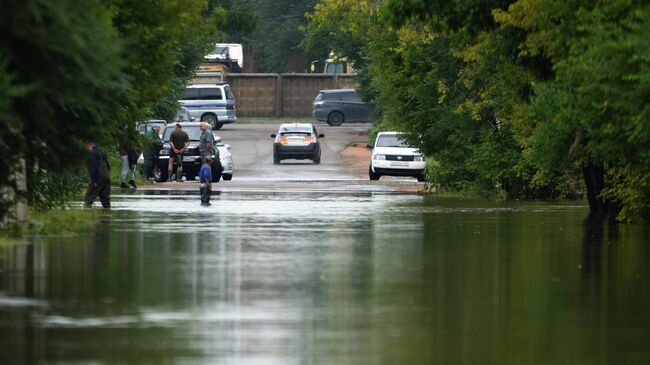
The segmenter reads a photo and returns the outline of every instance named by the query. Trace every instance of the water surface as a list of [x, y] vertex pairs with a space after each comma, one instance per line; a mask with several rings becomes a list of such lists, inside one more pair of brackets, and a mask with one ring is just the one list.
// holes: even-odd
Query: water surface
[[198, 196], [116, 196], [113, 211], [105, 215], [92, 233], [70, 237], [33, 238], [0, 247], [0, 356], [2, 364], [60, 363], [65, 364], [583, 364], [650, 364], [650, 284], [650, 234], [643, 226], [605, 227], [585, 224], [586, 207], [578, 204], [495, 202], [430, 198], [417, 195], [265, 194], [233, 194], [214, 195], [212, 208], [198, 207]]

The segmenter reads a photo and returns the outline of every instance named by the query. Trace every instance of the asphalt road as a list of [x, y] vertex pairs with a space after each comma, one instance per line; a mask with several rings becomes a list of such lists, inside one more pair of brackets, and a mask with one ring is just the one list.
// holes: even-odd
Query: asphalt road
[[320, 140], [322, 153], [320, 166], [313, 164], [311, 160], [283, 160], [280, 165], [273, 165], [273, 139], [269, 136], [278, 131], [279, 124], [246, 124], [226, 126], [215, 133], [221, 136], [224, 142], [232, 146], [231, 151], [235, 160], [236, 176], [239, 178], [284, 181], [307, 180], [333, 180], [357, 178], [367, 174], [367, 171], [357, 171], [344, 163], [341, 153], [349, 146], [354, 143], [367, 143], [368, 137], [369, 124], [350, 124], [337, 127], [332, 127], [324, 123], [315, 125], [318, 131], [326, 136]]
[[[368, 171], [371, 151], [365, 147], [368, 141], [368, 134], [371, 124], [367, 123], [349, 123], [335, 128], [323, 123], [316, 123], [317, 131], [325, 135], [321, 140], [321, 164], [317, 165], [310, 160], [283, 160], [280, 165], [273, 165], [273, 139], [269, 136], [277, 131], [281, 122], [274, 123], [271, 119], [265, 123], [235, 124], [227, 125], [214, 133], [222, 137], [224, 143], [231, 145], [235, 168], [232, 181], [220, 181], [212, 188], [221, 191], [307, 191], [372, 192], [420, 192], [426, 186], [412, 178], [396, 178], [384, 177], [379, 181], [369, 182]], [[195, 182], [172, 183], [153, 184], [142, 188], [152, 190], [196, 190]]]

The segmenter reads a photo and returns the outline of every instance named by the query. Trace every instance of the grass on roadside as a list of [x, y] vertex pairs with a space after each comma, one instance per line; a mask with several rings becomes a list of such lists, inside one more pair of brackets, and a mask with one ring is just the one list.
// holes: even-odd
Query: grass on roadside
[[0, 232], [0, 242], [8, 242], [9, 240], [28, 235], [72, 235], [87, 232], [93, 229], [100, 218], [104, 213], [100, 210], [94, 209], [64, 208], [56, 208], [48, 211], [39, 211], [31, 209], [28, 212], [27, 222], [22, 224], [15, 224], [8, 227]]

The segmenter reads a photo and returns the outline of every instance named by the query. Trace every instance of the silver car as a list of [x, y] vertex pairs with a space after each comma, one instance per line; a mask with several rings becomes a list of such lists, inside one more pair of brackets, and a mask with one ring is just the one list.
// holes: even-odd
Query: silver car
[[316, 120], [321, 121], [326, 121], [329, 125], [338, 126], [345, 122], [361, 122], [372, 121], [372, 108], [370, 104], [362, 101], [354, 89], [333, 89], [331, 90], [321, 90], [314, 100], [313, 107], [313, 115]]
[[231, 147], [229, 144], [224, 144], [220, 136], [215, 135], [215, 145], [219, 151], [219, 155], [223, 170], [222, 175], [223, 180], [228, 181], [232, 179], [234, 172], [234, 162], [230, 151]]
[[189, 111], [190, 115], [198, 121], [206, 123], [211, 126], [213, 130], [221, 129], [223, 125], [236, 122], [236, 112], [234, 96], [227, 82], [217, 84], [200, 84], [188, 85], [179, 103]]

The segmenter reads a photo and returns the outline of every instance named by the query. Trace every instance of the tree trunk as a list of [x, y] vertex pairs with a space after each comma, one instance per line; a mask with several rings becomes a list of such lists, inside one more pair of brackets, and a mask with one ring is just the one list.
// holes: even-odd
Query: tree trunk
[[610, 202], [603, 200], [602, 193], [605, 188], [605, 169], [603, 164], [588, 163], [583, 165], [582, 170], [586, 188], [590, 209], [590, 218], [601, 221], [608, 218], [611, 223], [615, 222], [617, 216], [621, 209], [620, 205], [616, 202]]
[[587, 196], [590, 208], [590, 216], [594, 218], [603, 218], [605, 213], [603, 201], [600, 195], [604, 187], [604, 167], [590, 163], [583, 165], [582, 170], [586, 188], [587, 190]]

